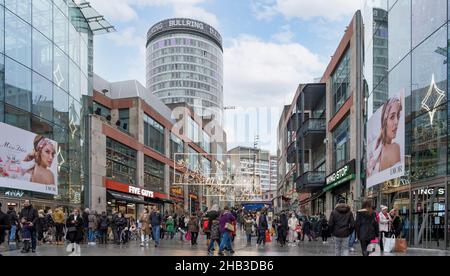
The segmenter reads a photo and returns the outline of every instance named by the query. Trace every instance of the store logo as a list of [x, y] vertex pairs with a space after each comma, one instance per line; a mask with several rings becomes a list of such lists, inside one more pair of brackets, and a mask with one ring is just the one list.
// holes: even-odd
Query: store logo
[[[433, 188], [427, 189], [424, 188], [417, 191], [414, 191], [414, 194], [425, 195], [433, 195], [435, 191]], [[445, 195], [445, 188], [439, 188], [437, 194], [441, 196], [444, 195]]]
[[142, 196], [150, 198], [154, 198], [154, 192], [143, 189], [137, 187], [129, 186], [129, 192], [130, 194], [134, 194], [140, 196]]
[[5, 192], [4, 195], [9, 197], [22, 198], [24, 196], [24, 192], [23, 191], [15, 190], [9, 190]]

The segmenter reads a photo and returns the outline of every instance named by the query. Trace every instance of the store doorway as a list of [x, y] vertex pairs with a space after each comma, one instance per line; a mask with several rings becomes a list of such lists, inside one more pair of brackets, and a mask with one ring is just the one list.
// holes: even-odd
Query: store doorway
[[413, 247], [445, 250], [447, 245], [446, 242], [445, 228], [446, 220], [446, 203], [447, 191], [445, 186], [438, 186], [436, 187], [427, 187], [418, 189], [412, 191], [411, 212], [410, 239], [410, 243]]

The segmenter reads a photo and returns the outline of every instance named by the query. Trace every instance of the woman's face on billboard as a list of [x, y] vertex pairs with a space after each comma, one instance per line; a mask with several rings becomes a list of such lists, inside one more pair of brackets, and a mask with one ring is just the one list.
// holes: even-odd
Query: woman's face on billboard
[[46, 167], [51, 167], [54, 159], [55, 152], [54, 148], [52, 144], [48, 144], [42, 149], [41, 154], [41, 166]]
[[395, 102], [391, 108], [389, 113], [388, 116], [387, 124], [386, 135], [387, 140], [392, 142], [395, 138], [396, 138], [398, 129], [400, 116], [401, 110], [401, 106], [399, 102]]

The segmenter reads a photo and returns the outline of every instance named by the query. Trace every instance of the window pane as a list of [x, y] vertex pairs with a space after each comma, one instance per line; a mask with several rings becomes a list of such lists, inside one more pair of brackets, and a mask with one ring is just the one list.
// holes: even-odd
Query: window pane
[[68, 9], [67, 0], [53, 0], [55, 7], [56, 8], [57, 8], [62, 11], [65, 16], [69, 15], [68, 14]]
[[12, 105], [20, 108], [27, 111], [31, 111], [31, 70], [8, 58], [6, 58], [5, 69], [5, 92], [6, 90], [5, 101]]
[[389, 12], [388, 18], [389, 26], [389, 68], [391, 69], [408, 53], [411, 48], [411, 1], [402, 0], [397, 2], [393, 8]]
[[81, 101], [80, 82], [80, 71], [78, 67], [76, 66], [74, 62], [70, 61], [69, 64], [69, 94], [73, 97], [78, 101]]
[[0, 122], [4, 122], [4, 103], [0, 101]]
[[5, 105], [5, 123], [30, 131], [31, 129], [31, 124], [30, 113], [20, 110], [8, 105]]
[[67, 17], [65, 17], [62, 13], [62, 12], [57, 9], [54, 9], [54, 42], [60, 49], [66, 53], [68, 52], [68, 27], [69, 25]]
[[69, 26], [69, 57], [77, 64], [81, 63], [80, 62], [80, 36], [78, 32], [75, 29], [71, 23]]
[[430, 0], [412, 0], [412, 36], [413, 48], [417, 45], [427, 37], [429, 36], [445, 23], [447, 18], [447, 0], [433, 0], [433, 4], [430, 4]]
[[29, 23], [31, 23], [31, 0], [5, 0], [5, 6], [11, 11], [21, 18]]
[[4, 85], [5, 75], [5, 66], [4, 64], [5, 58], [3, 54], [0, 54], [0, 101], [4, 101], [5, 99], [5, 89]]
[[424, 112], [428, 112], [432, 122], [434, 114], [432, 110], [447, 101], [447, 55], [443, 55], [436, 49], [447, 49], [447, 28], [443, 27], [439, 31], [429, 38], [422, 44], [413, 51], [412, 56], [412, 112], [414, 117]]
[[53, 46], [50, 40], [49, 40], [44, 36], [38, 32], [34, 30], [33, 33], [33, 70], [34, 70], [50, 80], [53, 80], [52, 60], [53, 52]]
[[53, 93], [52, 88], [53, 86], [51, 82], [46, 79], [35, 73], [33, 75], [33, 105], [32, 112], [37, 115], [49, 121], [53, 121]]
[[4, 9], [2, 8], [0, 8], [0, 53], [4, 53], [4, 31], [5, 33], [4, 26]]
[[54, 116], [54, 122], [59, 125], [65, 127], [67, 127], [69, 114], [68, 113], [69, 109], [68, 107], [69, 101], [69, 97], [67, 93], [58, 87], [54, 85], [54, 107], [53, 105], [54, 111], [53, 110]]
[[55, 47], [54, 48], [54, 67], [53, 71], [54, 83], [66, 91], [70, 91], [68, 89], [69, 80], [68, 82], [69, 76], [68, 78], [69, 69], [68, 56], [62, 52], [59, 48]]
[[31, 26], [23, 21], [13, 14], [8, 11], [5, 11], [5, 22], [6, 26], [5, 31], [5, 51], [6, 55], [31, 68]]
[[32, 19], [33, 21], [33, 26], [46, 36], [47, 38], [52, 39], [53, 37], [52, 13], [52, 2], [49, 0], [42, 0], [38, 1], [32, 1], [33, 9], [33, 15]]

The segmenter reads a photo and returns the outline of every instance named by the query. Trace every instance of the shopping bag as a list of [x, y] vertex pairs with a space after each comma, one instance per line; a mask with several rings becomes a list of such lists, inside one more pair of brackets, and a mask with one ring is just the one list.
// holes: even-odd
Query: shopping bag
[[407, 243], [406, 239], [396, 239], [395, 244], [394, 252], [401, 253], [406, 253], [407, 251]]
[[396, 243], [396, 239], [395, 235], [390, 238], [384, 237], [383, 238], [384, 252], [388, 253], [392, 253], [394, 251]]
[[265, 236], [266, 242], [266, 243], [270, 243], [271, 242], [271, 238], [270, 233], [267, 229], [266, 234], [266, 238]]
[[190, 232], [187, 232], [185, 235], [185, 239], [188, 241], [190, 241], [191, 240], [191, 236]]

